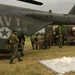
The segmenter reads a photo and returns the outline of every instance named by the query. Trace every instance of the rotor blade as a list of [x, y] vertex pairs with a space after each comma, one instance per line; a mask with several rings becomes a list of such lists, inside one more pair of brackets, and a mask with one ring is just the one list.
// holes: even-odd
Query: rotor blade
[[21, 1], [33, 4], [38, 5], [43, 5], [43, 3], [41, 2], [36, 1], [32, 0], [19, 0], [17, 1]]

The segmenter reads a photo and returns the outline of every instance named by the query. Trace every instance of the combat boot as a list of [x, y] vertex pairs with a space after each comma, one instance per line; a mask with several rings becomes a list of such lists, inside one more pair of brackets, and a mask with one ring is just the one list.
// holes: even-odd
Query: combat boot
[[12, 59], [11, 61], [10, 59], [10, 64], [15, 64]]
[[21, 56], [24, 56], [23, 50], [20, 51]]
[[19, 57], [18, 61], [20, 62], [24, 59], [20, 59]]
[[24, 56], [23, 52], [22, 54], [21, 52], [21, 56]]

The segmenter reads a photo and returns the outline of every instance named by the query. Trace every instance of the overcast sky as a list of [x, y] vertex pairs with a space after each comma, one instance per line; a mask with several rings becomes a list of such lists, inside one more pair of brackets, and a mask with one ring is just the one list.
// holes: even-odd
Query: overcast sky
[[26, 3], [15, 0], [0, 0], [0, 4], [6, 4], [15, 6], [29, 8], [39, 10], [46, 11], [51, 10], [55, 13], [62, 13], [67, 14], [74, 5], [75, 4], [75, 0], [38, 0], [36, 1], [40, 1], [44, 3], [42, 6], [38, 6]]

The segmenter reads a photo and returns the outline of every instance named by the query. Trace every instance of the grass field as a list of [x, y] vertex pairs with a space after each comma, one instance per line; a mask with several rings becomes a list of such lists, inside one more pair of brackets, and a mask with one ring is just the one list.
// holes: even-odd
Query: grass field
[[[49, 70], [46, 68], [41, 64], [38, 62], [41, 60], [51, 59], [63, 57], [63, 56], [70, 57], [75, 56], [75, 46], [63, 46], [63, 48], [61, 49], [58, 48], [58, 46], [52, 46], [51, 49], [43, 50], [32, 50], [31, 44], [28, 38], [26, 41], [26, 43], [24, 52], [25, 56], [21, 58], [24, 60], [22, 62], [18, 62], [16, 58], [14, 61], [16, 64], [11, 64], [13, 65], [9, 64], [9, 61], [11, 60], [7, 59], [0, 59], [0, 75], [55, 75], [53, 71]], [[75, 75], [75, 73], [73, 72], [69, 72], [71, 73], [67, 73], [64, 75]]]

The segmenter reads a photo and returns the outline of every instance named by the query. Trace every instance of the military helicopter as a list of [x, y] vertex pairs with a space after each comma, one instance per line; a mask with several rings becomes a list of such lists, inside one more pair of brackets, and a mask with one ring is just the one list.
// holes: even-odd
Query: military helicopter
[[[16, 30], [18, 34], [16, 35], [20, 35], [23, 34], [28, 35], [28, 36], [33, 34], [37, 31], [51, 24], [51, 25], [53, 24], [60, 25], [64, 25], [62, 24], [66, 25], [70, 25], [75, 24], [75, 15], [73, 14], [72, 14], [71, 10], [69, 14], [59, 14], [43, 11], [35, 10], [24, 8], [17, 7], [13, 6], [4, 5], [0, 4], [0, 53], [3, 52], [7, 52], [5, 51], [10, 50], [6, 48], [6, 45], [5, 41], [10, 37], [11, 33], [11, 31], [15, 29]], [[42, 5], [44, 3], [33, 0], [18, 0], [21, 1], [26, 2], [38, 5]]]

